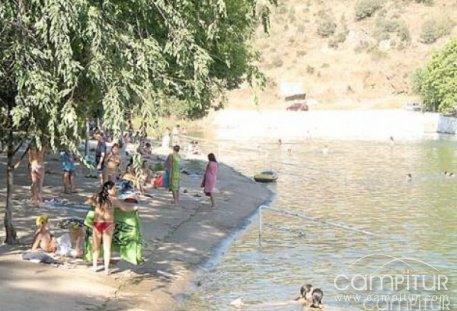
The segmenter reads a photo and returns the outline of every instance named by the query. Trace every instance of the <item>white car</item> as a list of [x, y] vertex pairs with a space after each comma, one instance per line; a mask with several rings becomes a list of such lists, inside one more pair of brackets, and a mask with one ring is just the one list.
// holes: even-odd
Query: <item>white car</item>
[[406, 109], [404, 110], [413, 111], [421, 111], [422, 108], [420, 103], [414, 102], [409, 102], [407, 103], [406, 103], [404, 108]]

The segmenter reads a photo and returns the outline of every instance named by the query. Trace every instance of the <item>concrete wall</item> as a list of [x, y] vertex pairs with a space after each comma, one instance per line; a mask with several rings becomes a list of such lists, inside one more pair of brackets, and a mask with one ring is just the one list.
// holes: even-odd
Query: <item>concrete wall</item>
[[259, 111], [225, 110], [218, 112], [215, 116], [213, 122], [216, 137], [220, 139], [245, 139], [256, 138], [289, 139], [316, 138], [370, 140], [388, 140], [392, 136], [396, 140], [414, 140], [421, 139], [426, 135], [437, 133], [450, 133], [455, 134], [457, 127], [457, 122], [455, 118], [444, 117], [434, 113], [410, 112], [412, 111], [398, 110], [364, 110], [342, 111], [324, 111], [292, 112], [275, 110]]
[[457, 118], [453, 117], [450, 117], [439, 115], [438, 119], [437, 130], [438, 133], [450, 134], [454, 134], [455, 135], [457, 128]]

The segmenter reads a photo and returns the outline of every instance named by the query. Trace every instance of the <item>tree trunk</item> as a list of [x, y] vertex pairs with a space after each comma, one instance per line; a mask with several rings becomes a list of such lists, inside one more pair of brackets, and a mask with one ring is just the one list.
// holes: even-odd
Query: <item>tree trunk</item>
[[6, 234], [5, 244], [17, 244], [17, 234], [12, 222], [12, 200], [14, 180], [14, 166], [13, 162], [14, 154], [14, 143], [13, 130], [9, 128], [9, 132], [7, 146], [7, 177], [6, 175], [7, 186], [6, 203], [4, 219], [4, 223]]
[[90, 130], [89, 121], [86, 121], [86, 127], [85, 144], [85, 152], [84, 156], [87, 157], [89, 153], [89, 142]]

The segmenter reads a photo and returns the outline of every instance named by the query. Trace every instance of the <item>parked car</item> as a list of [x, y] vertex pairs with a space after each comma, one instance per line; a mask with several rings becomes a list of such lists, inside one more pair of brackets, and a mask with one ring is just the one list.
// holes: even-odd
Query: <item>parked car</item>
[[422, 108], [420, 103], [414, 102], [409, 102], [407, 103], [406, 103], [404, 108], [406, 109], [404, 110], [413, 111], [421, 111]]
[[286, 108], [287, 111], [308, 111], [309, 109], [308, 105], [305, 103], [294, 103]]

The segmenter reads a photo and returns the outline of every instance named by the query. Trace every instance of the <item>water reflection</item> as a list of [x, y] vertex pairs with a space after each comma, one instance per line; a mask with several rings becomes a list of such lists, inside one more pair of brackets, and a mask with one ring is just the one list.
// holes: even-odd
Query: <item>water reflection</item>
[[[457, 212], [455, 200], [457, 193], [457, 178], [445, 176], [444, 171], [457, 171], [455, 142], [443, 140], [409, 143], [396, 143], [393, 147], [388, 143], [308, 140], [310, 141], [278, 144], [270, 141], [245, 143], [243, 151], [234, 152], [233, 145], [218, 144], [219, 153], [223, 161], [234, 166], [247, 175], [251, 176], [260, 170], [273, 169], [280, 175], [277, 183], [271, 186], [278, 194], [272, 207], [290, 211], [311, 217], [375, 233], [376, 237], [314, 221], [284, 215], [271, 211], [264, 211], [264, 233], [263, 248], [258, 247], [258, 228], [255, 223], [235, 242], [202, 282], [203, 284], [186, 305], [185, 310], [231, 310], [230, 301], [240, 297], [250, 302], [289, 300], [296, 296], [300, 285], [306, 282], [320, 286], [325, 292], [324, 302], [331, 307], [347, 310], [364, 310], [364, 303], [339, 301], [344, 292], [334, 287], [335, 277], [341, 274], [370, 274], [388, 261], [385, 256], [420, 259], [436, 268], [450, 279], [448, 289], [434, 292], [418, 290], [414, 293], [424, 296], [432, 293], [448, 296], [453, 304], [457, 303], [455, 282], [457, 275]], [[395, 274], [404, 273], [410, 267], [390, 265], [380, 272]], [[272, 308], [267, 310], [300, 310], [298, 306]], [[376, 254], [355, 266], [350, 265], [362, 257]], [[365, 291], [364, 295], [383, 292]], [[401, 310], [409, 310], [405, 305]], [[252, 306], [247, 310], [257, 310]]]

